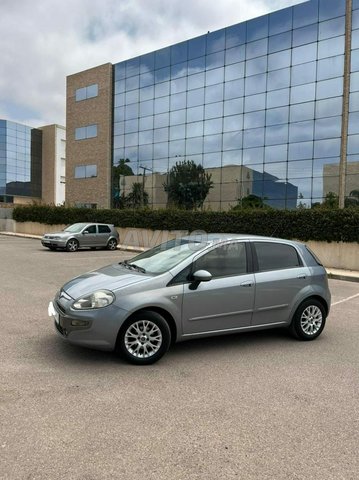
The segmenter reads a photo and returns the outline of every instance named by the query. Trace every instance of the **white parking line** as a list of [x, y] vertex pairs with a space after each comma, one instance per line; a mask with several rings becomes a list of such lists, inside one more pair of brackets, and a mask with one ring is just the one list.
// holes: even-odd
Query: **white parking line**
[[336, 302], [331, 305], [334, 306], [335, 306], [342, 303], [346, 302], [359, 296], [359, 292], [358, 294], [356, 294], [352, 296], [346, 298], [342, 300]]

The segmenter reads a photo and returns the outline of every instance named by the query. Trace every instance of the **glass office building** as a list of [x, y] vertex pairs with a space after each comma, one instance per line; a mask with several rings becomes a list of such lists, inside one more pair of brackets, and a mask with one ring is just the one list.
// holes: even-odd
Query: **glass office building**
[[42, 131], [20, 124], [4, 120], [0, 120], [0, 202], [12, 203], [15, 197], [30, 197], [41, 198], [42, 176]]
[[[132, 192], [135, 182], [145, 188], [149, 204], [154, 208], [167, 207], [167, 196], [164, 186], [168, 180], [168, 172], [177, 164], [189, 160], [202, 167], [211, 177], [213, 184], [204, 203], [204, 208], [226, 210], [242, 203], [245, 198], [254, 195], [273, 208], [310, 208], [334, 196], [343, 204], [359, 202], [359, 0], [310, 0], [279, 11], [213, 32], [113, 65], [111, 84], [113, 100], [111, 142], [112, 183], [111, 202]], [[82, 128], [80, 121], [88, 111], [79, 103], [94, 102], [94, 98], [75, 102], [75, 94], [70, 92], [72, 112], [77, 112], [77, 122], [68, 115], [68, 123]], [[93, 80], [93, 72], [89, 71], [87, 77], [73, 76], [74, 88], [84, 87]], [[73, 153], [75, 168], [82, 151], [77, 140]], [[95, 163], [89, 147], [82, 162]], [[97, 124], [96, 120], [88, 115], [88, 125]], [[99, 123], [95, 134], [100, 136], [102, 127]], [[100, 97], [103, 87], [95, 91]]]

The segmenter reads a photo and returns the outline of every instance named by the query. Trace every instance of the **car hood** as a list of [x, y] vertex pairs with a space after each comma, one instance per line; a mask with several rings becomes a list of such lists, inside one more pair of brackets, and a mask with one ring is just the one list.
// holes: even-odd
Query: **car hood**
[[65, 292], [75, 299], [94, 292], [94, 291], [106, 289], [106, 290], [115, 291], [121, 288], [153, 278], [151, 275], [147, 275], [134, 271], [129, 270], [117, 264], [110, 265], [97, 270], [89, 272], [74, 278], [65, 284], [62, 288]]
[[71, 236], [70, 232], [61, 231], [59, 232], [54, 232], [46, 233], [42, 236], [45, 238], [52, 238], [56, 236], [57, 237], [64, 238], [69, 236], [70, 234]]

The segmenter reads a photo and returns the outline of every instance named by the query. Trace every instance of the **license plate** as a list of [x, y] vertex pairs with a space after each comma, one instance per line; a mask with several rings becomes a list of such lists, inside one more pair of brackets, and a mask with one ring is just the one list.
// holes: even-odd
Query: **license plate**
[[48, 308], [48, 315], [54, 319], [57, 324], [59, 324], [59, 315], [55, 309], [53, 303], [54, 302], [50, 302]]

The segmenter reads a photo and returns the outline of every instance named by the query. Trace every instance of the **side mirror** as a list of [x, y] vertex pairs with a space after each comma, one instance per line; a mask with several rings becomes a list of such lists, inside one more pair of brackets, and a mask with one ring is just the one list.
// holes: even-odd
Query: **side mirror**
[[196, 282], [207, 282], [211, 280], [212, 278], [212, 277], [211, 273], [205, 270], [199, 270], [193, 273], [193, 280]]
[[84, 235], [89, 234], [88, 230], [86, 230], [81, 233]]

